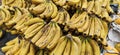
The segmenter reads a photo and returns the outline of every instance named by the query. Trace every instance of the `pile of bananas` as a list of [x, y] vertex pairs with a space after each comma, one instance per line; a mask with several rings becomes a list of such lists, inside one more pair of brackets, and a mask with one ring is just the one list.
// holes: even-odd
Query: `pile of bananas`
[[107, 36], [109, 28], [108, 27], [109, 23], [113, 21], [111, 17], [110, 18], [110, 14], [114, 13], [114, 12], [110, 6], [110, 1], [112, 0], [18, 0], [12, 0], [6, 1], [8, 0], [2, 0], [2, 4], [0, 7], [0, 27], [1, 29], [11, 33], [12, 34], [16, 34], [23, 38], [21, 39], [17, 37], [15, 37], [17, 38], [6, 43], [6, 46], [3, 47], [2, 50], [7, 55], [34, 55], [36, 54], [36, 50], [33, 45], [35, 45], [35, 47], [39, 47], [40, 51], [37, 52], [38, 55], [81, 55], [100, 55], [100, 48], [98, 44], [105, 45], [106, 47], [107, 43]]
[[16, 6], [22, 8], [26, 8], [30, 6], [29, 1], [30, 0], [2, 0], [2, 6]]
[[6, 46], [2, 47], [1, 49], [5, 54], [6, 55], [35, 55], [35, 48], [33, 44], [28, 41], [24, 39], [19, 39], [18, 37], [6, 43]]
[[51, 51], [47, 51], [42, 49], [41, 50], [37, 52], [37, 54], [42, 55], [47, 55], [45, 54], [50, 55], [100, 55], [100, 49], [96, 41], [93, 40], [89, 38], [88, 39], [84, 39], [80, 38], [77, 36], [72, 36], [68, 34], [69, 35], [63, 36], [59, 39], [58, 43], [55, 48]]

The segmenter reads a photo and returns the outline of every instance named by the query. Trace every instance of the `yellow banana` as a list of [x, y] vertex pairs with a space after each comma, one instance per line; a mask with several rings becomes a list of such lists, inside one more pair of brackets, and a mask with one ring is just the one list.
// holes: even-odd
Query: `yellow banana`
[[94, 1], [89, 1], [88, 4], [89, 6], [87, 8], [87, 12], [91, 14], [92, 10], [94, 6]]
[[82, 54], [81, 53], [81, 48], [82, 50], [81, 44], [82, 46], [81, 39], [80, 41], [79, 37], [74, 36], [72, 37], [73, 39], [76, 43], [78, 47], [78, 55]]
[[45, 2], [45, 0], [31, 0], [31, 2], [35, 4], [39, 4]]
[[56, 32], [55, 25], [54, 23], [53, 25], [50, 32], [49, 33], [46, 37], [42, 42], [38, 42], [40, 43], [39, 46], [42, 50], [43, 49], [53, 40], [52, 37], [53, 39], [55, 34], [52, 33], [55, 32]]
[[[42, 3], [38, 5], [32, 8], [31, 7], [31, 11], [35, 14], [39, 14], [45, 11], [43, 10], [46, 10], [46, 4], [44, 3]], [[39, 9], [40, 8], [42, 9]]]
[[71, 51], [70, 55], [75, 55], [73, 54], [78, 55], [79, 54], [79, 50], [78, 52], [79, 48], [76, 42], [72, 40], [71, 43]]
[[25, 39], [26, 37], [27, 39], [33, 37], [37, 32], [38, 34], [39, 30], [45, 25], [41, 24], [43, 25], [38, 26], [36, 29], [29, 33], [25, 35]]
[[[54, 55], [62, 55], [62, 54], [64, 51], [67, 41], [66, 37], [64, 36], [62, 36], [66, 38], [62, 41], [61, 40], [60, 46], [58, 43], [59, 47], [56, 46], [57, 49], [56, 50], [54, 53]], [[72, 52], [72, 51], [71, 50], [71, 52]]]
[[64, 23], [64, 14], [62, 10], [59, 15], [60, 15], [59, 19], [58, 19], [57, 23], [62, 24]]
[[10, 20], [12, 16], [9, 10], [8, 12], [8, 9], [4, 8], [3, 8], [1, 9], [6, 13], [6, 17], [4, 18], [4, 22], [6, 22]]
[[81, 48], [81, 54], [79, 55], [85, 55], [85, 49], [86, 43], [84, 39], [82, 42], [82, 47], [81, 45], [82, 50]]
[[43, 20], [41, 18], [37, 17], [35, 18], [33, 18], [24, 23], [24, 25], [28, 25], [27, 26], [37, 23], [43, 22]]
[[43, 35], [47, 35], [45, 33], [49, 32], [50, 26], [51, 25], [46, 25], [34, 36], [31, 40], [31, 42], [34, 43], [38, 41], [41, 37]]
[[[65, 36], [62, 36], [58, 41], [57, 45], [56, 46], [49, 54], [50, 55], [58, 55], [56, 54], [61, 55], [65, 47], [67, 40]], [[60, 48], [60, 49], [59, 50], [59, 48]]]
[[70, 20], [70, 16], [68, 12], [66, 11], [64, 11], [64, 16], [65, 22], [64, 20], [64, 25], [68, 23]]
[[30, 45], [30, 42], [26, 41], [25, 42], [23, 47], [22, 45], [22, 51], [21, 49], [20, 55], [27, 55]]
[[58, 13], [58, 9], [56, 5], [52, 2], [52, 5], [54, 10], [52, 16], [51, 14], [51, 18], [55, 18], [56, 17]]
[[95, 31], [94, 27], [95, 25], [94, 24], [95, 22], [93, 17], [92, 16], [91, 22], [90, 26], [91, 24], [90, 29], [90, 31], [89, 35], [92, 36], [93, 39], [94, 33], [94, 29]]
[[25, 32], [24, 34], [26, 35], [27, 34], [30, 32], [33, 32], [31, 31], [36, 30], [34, 29], [41, 25], [41, 23], [37, 23], [35, 24], [34, 24], [28, 27], [28, 28]]
[[100, 49], [96, 41], [95, 41], [91, 39], [88, 40], [88, 41], [92, 47], [93, 53], [95, 55], [100, 55]]
[[61, 31], [60, 26], [59, 28], [58, 24], [56, 24], [56, 33], [52, 41], [48, 44], [47, 49], [51, 50], [55, 47], [58, 42], [58, 41], [60, 38], [62, 34]]
[[60, 16], [60, 12], [58, 10], [57, 16], [50, 21], [58, 22], [56, 21], [58, 21]]
[[42, 42], [47, 36], [51, 30], [52, 26], [51, 22], [50, 24], [47, 24], [51, 26], [47, 29], [49, 30], [45, 32], [47, 33], [45, 33], [41, 36], [40, 37], [36, 42], [35, 45], [38, 46], [39, 46], [40, 42]]
[[63, 53], [63, 55], [70, 55], [71, 49], [71, 43], [69, 39], [68, 38], [67, 43], [65, 49]]
[[94, 31], [94, 35], [98, 36], [99, 38], [100, 36], [101, 25], [100, 25], [98, 20], [101, 20], [99, 18], [95, 17], [95, 24], [94, 29], [95, 27]]
[[14, 45], [7, 45], [9, 46], [5, 46], [1, 48], [2, 53], [3, 52], [6, 52], [11, 49]]
[[46, 2], [46, 8], [45, 10], [42, 14], [38, 15], [42, 18], [50, 18], [52, 14], [54, 11], [51, 1], [50, 0], [47, 4]]
[[62, 6], [66, 4], [66, 0], [60, 0], [54, 3], [58, 5], [61, 6]]
[[85, 51], [85, 55], [93, 55], [93, 51], [92, 47], [88, 41], [89, 40], [86, 40]]
[[20, 43], [17, 42], [6, 54], [7, 55], [12, 55], [16, 53], [20, 48]]
[[90, 19], [87, 15], [85, 23], [83, 26], [84, 27], [78, 27], [78, 31], [81, 32], [82, 32], [86, 31], [88, 27], [90, 22]]
[[86, 0], [82, 0], [82, 7], [80, 7], [84, 10], [86, 10], [88, 5], [88, 1]]
[[28, 54], [26, 55], [35, 55], [35, 50], [33, 44], [30, 44], [30, 50]]
[[7, 46], [13, 45], [19, 40], [18, 37], [6, 43]]
[[78, 4], [80, 0], [73, 0], [75, 1], [71, 0], [68, 0], [68, 4], [71, 5]]
[[101, 15], [102, 10], [101, 12], [102, 9], [100, 8], [102, 8], [99, 1], [95, 1], [95, 7], [94, 5], [95, 9], [95, 14], [99, 15], [100, 13]]

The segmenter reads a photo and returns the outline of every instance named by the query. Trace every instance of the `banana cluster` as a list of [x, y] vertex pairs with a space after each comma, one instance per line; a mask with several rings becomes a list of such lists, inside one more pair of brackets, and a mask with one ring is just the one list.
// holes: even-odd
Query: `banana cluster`
[[30, 0], [1, 0], [2, 2], [2, 6], [3, 6], [16, 7], [22, 8], [26, 8], [30, 6], [29, 1]]
[[58, 43], [54, 49], [49, 51], [42, 49], [37, 52], [37, 55], [100, 55], [100, 49], [97, 43], [97, 42], [92, 39], [88, 38], [88, 39], [79, 38], [78, 36], [72, 36], [69, 34], [65, 36], [63, 36], [59, 39]]
[[6, 46], [2, 47], [1, 49], [5, 54], [6, 55], [35, 55], [35, 49], [34, 45], [29, 42], [29, 41], [23, 39], [19, 39], [18, 37], [6, 43]]
[[83, 13], [76, 12], [72, 17], [68, 23], [69, 28], [75, 29], [79, 30], [77, 31], [79, 32], [86, 36], [91, 36], [93, 38], [101, 39], [103, 45], [104, 43], [106, 46], [106, 39], [108, 31], [108, 23], [102, 20], [95, 16], [90, 16], [86, 13], [88, 12], [81, 12]]

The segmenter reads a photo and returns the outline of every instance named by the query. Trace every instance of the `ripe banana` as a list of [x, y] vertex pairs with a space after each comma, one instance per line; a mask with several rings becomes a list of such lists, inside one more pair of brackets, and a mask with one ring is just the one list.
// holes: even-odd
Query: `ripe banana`
[[93, 53], [95, 55], [100, 55], [100, 49], [96, 41], [91, 39], [88, 40], [88, 41], [92, 47]]
[[62, 34], [61, 31], [60, 26], [59, 28], [58, 24], [56, 24], [56, 34], [54, 36], [53, 40], [48, 44], [47, 49], [51, 50], [55, 47], [58, 42], [58, 41], [60, 38]]

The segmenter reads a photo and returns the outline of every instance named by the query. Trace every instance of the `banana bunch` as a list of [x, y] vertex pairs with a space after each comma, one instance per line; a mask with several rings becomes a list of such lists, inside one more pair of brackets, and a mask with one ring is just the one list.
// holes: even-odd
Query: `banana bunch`
[[0, 38], [2, 38], [3, 32], [0, 28]]
[[35, 49], [34, 45], [29, 42], [29, 41], [23, 39], [19, 39], [18, 37], [6, 43], [6, 46], [2, 47], [1, 49], [5, 54], [6, 55], [35, 55]]
[[50, 21], [58, 22], [56, 23], [60, 24], [64, 25], [67, 24], [70, 19], [70, 15], [69, 14], [65, 9], [61, 8], [58, 10], [57, 16]]
[[[31, 42], [33, 43], [41, 49], [48, 48], [49, 49], [53, 49], [58, 42], [58, 41], [60, 38], [62, 34], [61, 30], [57, 23], [53, 22], [51, 22], [49, 23], [43, 27], [41, 28], [43, 29], [38, 30], [38, 31], [33, 37], [32, 39], [31, 37]], [[26, 35], [25, 39], [27, 37]], [[30, 35], [31, 35], [31, 34], [30, 33]]]
[[63, 36], [59, 39], [58, 43], [54, 49], [52, 51], [48, 52], [48, 55], [100, 55], [100, 49], [96, 41], [95, 41], [91, 39], [86, 39], [80, 38], [77, 36], [72, 36], [68, 34], [69, 35]]
[[29, 6], [28, 1], [29, 0], [1, 0], [2, 2], [2, 6], [6, 6], [13, 7], [25, 8]]
[[72, 17], [68, 23], [67, 26], [68, 24], [69, 28], [75, 29], [79, 30], [77, 31], [84, 34], [83, 35], [87, 36], [91, 36], [93, 38], [102, 39], [104, 43], [102, 44], [106, 44], [106, 41], [105, 41], [108, 31], [108, 23], [102, 20], [95, 16], [90, 16], [86, 13], [88, 12], [83, 12], [80, 14], [78, 10]]
[[[42, 18], [47, 18], [47, 19], [51, 18], [55, 18], [57, 16], [58, 10], [57, 6], [50, 0], [44, 0], [46, 1], [42, 0], [45, 1], [37, 5], [30, 8], [30, 11], [34, 14], [41, 17]], [[40, 8], [40, 9], [39, 10], [39, 8]]]

